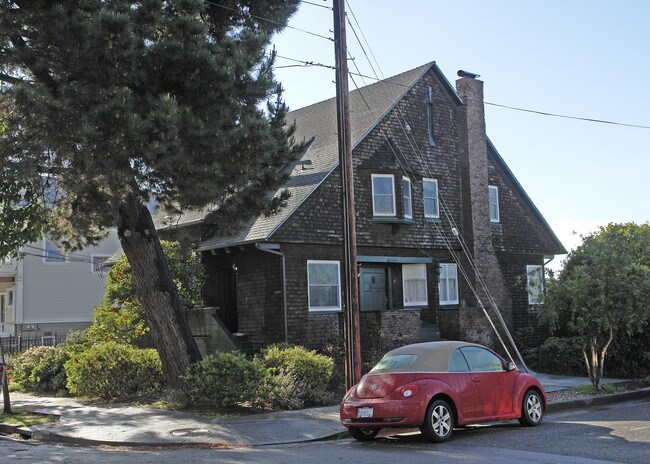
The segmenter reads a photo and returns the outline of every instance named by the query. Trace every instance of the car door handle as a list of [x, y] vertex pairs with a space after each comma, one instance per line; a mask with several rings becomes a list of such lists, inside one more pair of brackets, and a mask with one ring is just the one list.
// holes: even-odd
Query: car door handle
[[480, 383], [481, 379], [480, 381], [480, 378], [476, 377], [471, 380], [476, 383]]

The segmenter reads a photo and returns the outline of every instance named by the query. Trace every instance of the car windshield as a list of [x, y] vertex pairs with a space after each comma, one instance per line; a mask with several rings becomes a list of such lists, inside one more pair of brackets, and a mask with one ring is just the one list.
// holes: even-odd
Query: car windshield
[[380, 360], [378, 364], [370, 372], [383, 371], [397, 369], [402, 369], [410, 366], [414, 363], [417, 358], [417, 355], [409, 355], [405, 354], [403, 355], [399, 355], [387, 356]]

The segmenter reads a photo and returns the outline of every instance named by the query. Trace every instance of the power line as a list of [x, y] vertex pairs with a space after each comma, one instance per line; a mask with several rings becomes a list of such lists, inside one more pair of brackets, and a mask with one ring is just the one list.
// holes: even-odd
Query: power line
[[[328, 40], [333, 42], [335, 40], [333, 38], [329, 37], [310, 31], [285, 24], [279, 22], [271, 19], [249, 13], [248, 14], [249, 16], [259, 20], [284, 27], [314, 36]], [[205, 0], [205, 3], [227, 10], [239, 13], [242, 13], [238, 9], [219, 4], [211, 1]]]
[[[333, 10], [333, 8], [326, 5], [319, 4], [312, 2], [304, 0], [300, 0], [302, 4], [306, 4], [322, 8], [330, 10]], [[326, 0], [322, 0], [324, 1]]]
[[489, 105], [508, 109], [525, 112], [548, 116], [592, 122], [630, 127], [646, 129], [650, 129], [650, 126], [622, 123], [613, 121], [596, 119], [592, 118], [572, 116], [534, 110], [487, 102], [483, 102], [487, 105]]

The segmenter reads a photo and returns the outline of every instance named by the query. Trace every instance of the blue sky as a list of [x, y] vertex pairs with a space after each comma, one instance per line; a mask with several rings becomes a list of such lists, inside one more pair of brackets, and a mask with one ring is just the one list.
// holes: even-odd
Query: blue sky
[[[522, 0], [407, 0], [400, 2], [388, 0], [348, 0], [348, 15], [368, 54], [380, 76], [389, 77], [434, 60], [453, 84], [458, 68], [480, 74], [485, 84], [485, 102], [559, 114], [650, 126], [650, 0], [605, 1], [601, 0], [542, 1]], [[486, 105], [486, 122], [488, 135], [543, 215], [568, 249], [580, 243], [579, 237], [572, 232], [587, 233], [610, 222], [647, 222], [650, 218], [650, 130], [543, 116]], [[292, 110], [335, 96], [334, 71], [316, 66], [284, 67], [298, 63], [278, 57], [276, 76], [285, 89], [285, 98]], [[279, 56], [329, 65], [334, 65], [333, 41], [287, 28], [273, 40]], [[305, 2], [288, 25], [332, 38], [332, 11]], [[373, 69], [348, 24], [348, 48], [362, 74], [374, 77]], [[332, 7], [332, 0], [309, 0], [314, 4]], [[372, 83], [370, 79], [355, 78], [358, 86]]]

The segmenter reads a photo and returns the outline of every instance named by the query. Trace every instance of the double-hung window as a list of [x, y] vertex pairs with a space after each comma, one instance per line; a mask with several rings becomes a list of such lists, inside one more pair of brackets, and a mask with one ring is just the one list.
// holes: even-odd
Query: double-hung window
[[425, 218], [430, 219], [437, 219], [440, 217], [439, 210], [439, 206], [438, 183], [437, 179], [423, 178], [423, 190], [424, 212]]
[[66, 260], [65, 256], [60, 248], [57, 244], [46, 238], [43, 239], [44, 259], [45, 263], [64, 263]]
[[395, 189], [394, 176], [390, 174], [372, 174], [373, 216], [396, 216]]
[[489, 207], [490, 223], [500, 223], [499, 200], [498, 187], [491, 185], [487, 188], [489, 189], [489, 193], [488, 197], [489, 201]]
[[543, 266], [539, 265], [526, 265], [528, 301], [530, 305], [543, 304], [543, 291], [544, 279]]
[[402, 267], [403, 291], [404, 307], [414, 306], [425, 306], [428, 302], [427, 293], [426, 264], [404, 264]]
[[413, 216], [412, 205], [411, 180], [407, 177], [403, 177], [402, 185], [403, 195], [404, 218], [408, 219], [412, 219]]
[[340, 273], [340, 263], [337, 261], [325, 261], [309, 260], [307, 264], [308, 270], [308, 293], [309, 311], [337, 311], [341, 310]]
[[454, 263], [442, 263], [438, 265], [440, 270], [439, 279], [439, 301], [440, 305], [451, 305], [459, 303], [458, 282], [457, 265]]

